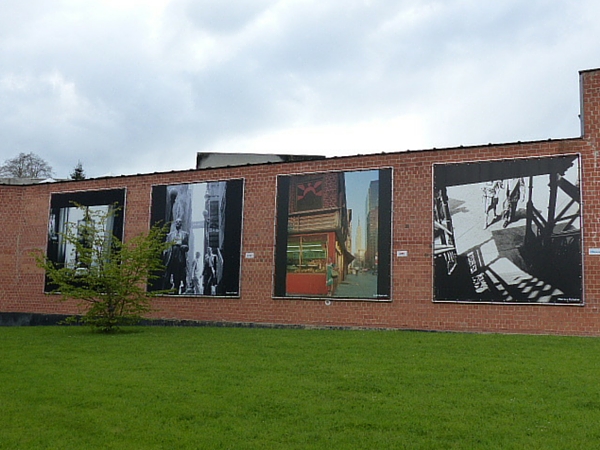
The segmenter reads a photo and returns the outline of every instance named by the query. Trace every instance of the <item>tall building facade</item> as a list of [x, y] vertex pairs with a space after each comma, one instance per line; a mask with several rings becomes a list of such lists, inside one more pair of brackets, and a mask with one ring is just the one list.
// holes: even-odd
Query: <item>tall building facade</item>
[[378, 253], [379, 213], [379, 181], [372, 181], [370, 184], [366, 201], [366, 248], [364, 262], [366, 268], [376, 270], [378, 261]]

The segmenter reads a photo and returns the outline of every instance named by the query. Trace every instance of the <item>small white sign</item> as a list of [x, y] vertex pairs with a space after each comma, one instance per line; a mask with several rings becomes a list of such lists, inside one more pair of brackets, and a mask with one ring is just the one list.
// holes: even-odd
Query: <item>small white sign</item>
[[408, 255], [408, 251], [404, 250], [398, 250], [397, 253], [397, 257], [407, 257]]
[[256, 255], [252, 252], [249, 252], [245, 253], [245, 258], [248, 259], [253, 259], [255, 256]]
[[600, 248], [589, 248], [589, 255], [600, 255]]

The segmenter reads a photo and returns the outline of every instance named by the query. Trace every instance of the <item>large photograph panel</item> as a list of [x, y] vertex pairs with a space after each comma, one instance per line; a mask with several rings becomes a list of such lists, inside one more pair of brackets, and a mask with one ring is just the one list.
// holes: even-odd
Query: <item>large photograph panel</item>
[[454, 164], [434, 165], [434, 256], [435, 260], [434, 301], [514, 303], [582, 304], [580, 159], [578, 155]]
[[[52, 193], [49, 218], [47, 255], [50, 260], [59, 267], [67, 267], [75, 269], [85, 269], [84, 263], [80, 260], [74, 245], [64, 238], [68, 230], [84, 230], [83, 225], [94, 218], [105, 217], [105, 223], [97, 225], [104, 230], [106, 236], [105, 245], [110, 248], [113, 235], [121, 241], [123, 233], [123, 223], [125, 196], [125, 189], [113, 189], [100, 191], [85, 191], [69, 193]], [[52, 291], [53, 287], [46, 278], [45, 289], [46, 293]]]
[[166, 240], [172, 244], [162, 257], [166, 270], [158, 280], [149, 287], [150, 290], [168, 291], [175, 295], [238, 296], [239, 292], [243, 189], [243, 179], [235, 180], [163, 186], [154, 186], [152, 192], [152, 224], [166, 224], [169, 228]]
[[275, 297], [315, 297], [384, 300], [390, 298], [391, 192], [391, 169], [367, 170], [278, 176], [275, 287]]

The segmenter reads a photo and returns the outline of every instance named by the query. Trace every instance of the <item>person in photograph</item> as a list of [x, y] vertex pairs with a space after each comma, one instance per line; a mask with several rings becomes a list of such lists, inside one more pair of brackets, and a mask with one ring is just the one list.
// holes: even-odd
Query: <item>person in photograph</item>
[[487, 182], [483, 189], [483, 194], [484, 210], [485, 218], [484, 229], [486, 229], [493, 223], [498, 219], [497, 208], [499, 201], [499, 195], [501, 190], [504, 186], [502, 181], [496, 180], [497, 181]]
[[520, 200], [524, 199], [525, 189], [524, 178], [515, 178], [507, 180], [506, 187], [506, 198], [504, 204], [503, 218], [504, 218], [503, 228], [505, 228], [516, 219], [517, 206]]
[[216, 288], [217, 282], [217, 256], [213, 252], [212, 247], [208, 246], [204, 262], [203, 277], [204, 291], [204, 295], [215, 295]]
[[336, 265], [331, 261], [326, 267], [326, 284], [328, 292], [327, 296], [333, 296], [334, 291], [335, 287], [335, 280], [339, 275], [338, 270], [337, 272]]
[[220, 281], [221, 282], [223, 270], [223, 258], [220, 250], [218, 247], [215, 254], [212, 247], [208, 247], [204, 262], [204, 268], [202, 273], [203, 277], [203, 291], [204, 295], [217, 295]]
[[176, 294], [186, 291], [186, 279], [187, 253], [189, 249], [189, 235], [186, 231], [182, 230], [182, 221], [179, 217], [175, 222], [175, 229], [167, 235], [167, 242], [171, 244], [165, 254], [165, 265], [166, 269], [165, 278], [165, 288], [174, 290]]
[[191, 272], [192, 276], [191, 278], [192, 284], [192, 290], [194, 294], [202, 294], [202, 286], [201, 282], [202, 278], [202, 269], [201, 256], [200, 252], [195, 252], [195, 258], [192, 264], [192, 268]]
[[217, 248], [217, 255], [216, 263], [217, 261], [216, 269], [217, 283], [215, 286], [215, 293], [214, 295], [221, 292], [223, 275], [224, 264], [224, 260], [220, 248]]

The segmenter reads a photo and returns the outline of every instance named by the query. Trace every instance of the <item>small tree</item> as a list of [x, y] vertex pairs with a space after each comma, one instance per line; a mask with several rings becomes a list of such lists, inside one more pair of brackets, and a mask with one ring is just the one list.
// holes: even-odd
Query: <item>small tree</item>
[[47, 162], [37, 155], [32, 152], [28, 153], [21, 153], [17, 156], [11, 159], [6, 160], [0, 167], [0, 175], [5, 176], [21, 178], [34, 178], [51, 177], [53, 174], [52, 167]]
[[41, 254], [37, 255], [38, 266], [43, 267], [53, 288], [52, 292], [61, 294], [60, 300], [76, 299], [85, 310], [81, 318], [73, 317], [68, 321], [80, 321], [104, 332], [118, 331], [119, 326], [138, 322], [144, 314], [151, 310], [150, 299], [160, 292], [148, 292], [146, 288], [148, 282], [158, 277], [164, 268], [161, 256], [168, 246], [165, 242], [165, 228], [156, 227], [125, 242], [122, 241], [106, 228], [109, 216], [119, 211], [108, 213], [92, 211], [85, 207], [78, 206], [84, 210], [84, 219], [77, 224], [70, 223], [62, 237], [65, 241], [73, 246], [75, 254], [74, 264], [68, 265], [58, 264]]
[[85, 173], [82, 164], [79, 160], [73, 171], [70, 175], [71, 180], [82, 180], [86, 179]]

